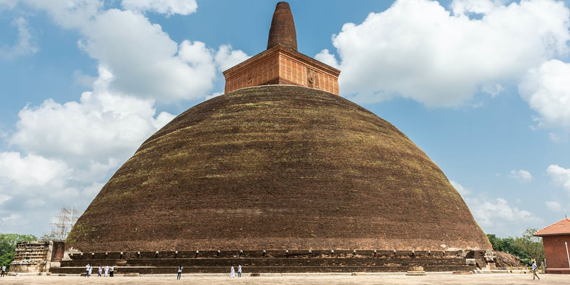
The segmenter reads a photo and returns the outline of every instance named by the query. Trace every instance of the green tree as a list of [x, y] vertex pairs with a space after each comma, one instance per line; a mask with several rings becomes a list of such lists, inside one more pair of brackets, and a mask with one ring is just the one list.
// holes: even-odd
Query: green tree
[[517, 256], [523, 264], [530, 265], [533, 259], [537, 260], [537, 263], [544, 259], [544, 248], [540, 237], [533, 236], [533, 233], [538, 230], [534, 228], [528, 228], [522, 235], [521, 237], [514, 237], [500, 238], [493, 234], [487, 234], [490, 243], [495, 251], [503, 251]]
[[498, 237], [494, 234], [487, 234], [487, 237], [494, 251], [504, 251], [502, 248], [502, 239]]
[[0, 266], [6, 266], [9, 268], [10, 263], [14, 260], [14, 256], [16, 244], [20, 242], [31, 241], [38, 239], [33, 235], [6, 234], [0, 234]]
[[517, 237], [514, 243], [517, 248], [527, 256], [524, 257], [528, 258], [528, 262], [524, 263], [530, 264], [532, 259], [535, 259], [539, 265], [541, 260], [544, 260], [544, 249], [542, 241], [542, 238], [533, 236], [533, 233], [537, 232], [537, 228], [529, 228], [523, 233], [522, 237]]

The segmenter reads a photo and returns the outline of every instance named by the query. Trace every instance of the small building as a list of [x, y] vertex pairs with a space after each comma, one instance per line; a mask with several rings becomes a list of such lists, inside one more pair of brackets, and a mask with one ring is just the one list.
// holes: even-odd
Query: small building
[[566, 218], [547, 227], [545, 227], [532, 235], [542, 237], [544, 247], [546, 263], [546, 273], [565, 274], [570, 274], [570, 256], [569, 252], [570, 234], [570, 218]]

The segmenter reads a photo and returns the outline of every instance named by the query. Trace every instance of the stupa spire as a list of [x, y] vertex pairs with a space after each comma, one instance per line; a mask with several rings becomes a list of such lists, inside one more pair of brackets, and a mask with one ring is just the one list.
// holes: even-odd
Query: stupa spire
[[297, 50], [297, 46], [296, 31], [293, 16], [289, 5], [286, 1], [277, 3], [275, 11], [273, 15], [268, 41], [267, 50], [278, 45], [282, 45], [293, 50]]
[[290, 7], [287, 2], [278, 2], [273, 16], [269, 34], [268, 46], [266, 50], [238, 64], [223, 72], [226, 80], [225, 94], [238, 89], [263, 85], [297, 85], [321, 90], [339, 95], [338, 77], [341, 71], [301, 53], [297, 49], [296, 29]]

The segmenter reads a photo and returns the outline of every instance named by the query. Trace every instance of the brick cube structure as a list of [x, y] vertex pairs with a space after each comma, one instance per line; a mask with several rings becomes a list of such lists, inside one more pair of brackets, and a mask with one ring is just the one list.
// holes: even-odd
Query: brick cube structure
[[558, 222], [544, 228], [535, 233], [534, 236], [542, 237], [545, 252], [546, 264], [546, 273], [570, 274], [570, 254], [569, 250], [570, 238], [570, 219], [566, 218]]
[[273, 18], [270, 30], [267, 50], [225, 71], [224, 75], [226, 80], [225, 93], [243, 88], [262, 85], [285, 84], [304, 86], [321, 90], [338, 95], [339, 91], [338, 77], [341, 71], [303, 54], [297, 51], [297, 44], [295, 27], [293, 17], [288, 3], [280, 1], [277, 5]]

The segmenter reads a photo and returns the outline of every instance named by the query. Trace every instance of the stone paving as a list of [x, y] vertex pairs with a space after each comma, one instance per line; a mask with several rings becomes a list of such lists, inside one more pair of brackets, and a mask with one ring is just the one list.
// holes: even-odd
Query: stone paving
[[250, 277], [247, 273], [241, 278], [231, 278], [221, 275], [203, 275], [193, 274], [183, 275], [181, 280], [177, 281], [175, 273], [171, 275], [128, 277], [101, 278], [93, 277], [88, 278], [76, 276], [10, 276], [0, 279], [0, 284], [6, 284], [23, 285], [36, 284], [40, 285], [47, 284], [79, 285], [84, 284], [185, 284], [206, 285], [239, 284], [258, 285], [276, 284], [293, 285], [299, 284], [316, 285], [357, 284], [361, 285], [384, 284], [400, 284], [409, 285], [432, 284], [444, 285], [453, 284], [464, 284], [468, 285], [483, 284], [519, 285], [524, 284], [570, 284], [570, 275], [541, 275], [541, 280], [532, 281], [532, 276], [527, 274], [479, 274], [467, 275], [433, 274], [414, 277], [401, 274], [367, 274], [352, 276], [348, 274], [328, 275], [313, 274], [299, 275], [275, 275], [256, 277]]

